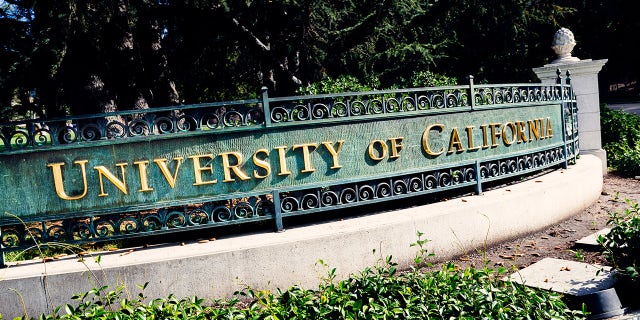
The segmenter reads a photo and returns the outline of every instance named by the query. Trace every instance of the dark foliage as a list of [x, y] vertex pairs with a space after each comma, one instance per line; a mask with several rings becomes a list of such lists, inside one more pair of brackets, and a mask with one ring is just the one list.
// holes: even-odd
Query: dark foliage
[[640, 28], [627, 3], [621, 0], [619, 6], [602, 1], [597, 3], [569, 0], [558, 3], [523, 0], [503, 2], [472, 0], [442, 1], [397, 0], [323, 1], [308, 0], [266, 1], [223, 1], [150, 0], [64, 1], [2, 0], [0, 7], [0, 121], [25, 116], [56, 116], [69, 113], [78, 114], [254, 97], [261, 86], [268, 86], [272, 95], [290, 95], [301, 87], [329, 77], [353, 76], [363, 83], [377, 82], [382, 88], [409, 83], [413, 73], [428, 71], [459, 79], [473, 74], [478, 82], [527, 82], [536, 80], [529, 68], [542, 65], [554, 58], [550, 46], [553, 33], [561, 26], [572, 28], [577, 38], [576, 55], [582, 58], [610, 58], [604, 78], [608, 79], [607, 70], [624, 71], [628, 80], [638, 75], [639, 67], [629, 45], [634, 38], [627, 36]]

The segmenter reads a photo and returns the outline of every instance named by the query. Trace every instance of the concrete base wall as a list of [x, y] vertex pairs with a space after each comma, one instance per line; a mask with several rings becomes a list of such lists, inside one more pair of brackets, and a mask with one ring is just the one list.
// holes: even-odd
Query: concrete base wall
[[99, 265], [90, 257], [79, 263], [75, 257], [46, 263], [26, 262], [0, 270], [0, 314], [7, 318], [24, 315], [24, 310], [31, 316], [51, 312], [53, 306], [64, 305], [74, 293], [85, 292], [94, 287], [107, 285], [113, 288], [122, 284], [133, 297], [139, 292], [137, 285], [149, 282], [145, 295], [151, 297], [167, 297], [171, 292], [179, 297], [194, 296], [216, 298], [228, 297], [246, 285], [259, 289], [285, 288], [297, 284], [314, 289], [327, 270], [316, 263], [321, 259], [331, 268], [336, 268], [339, 278], [357, 272], [390, 254], [403, 267], [411, 263], [417, 251], [416, 247], [409, 246], [417, 240], [416, 232], [424, 232], [423, 238], [430, 239], [426, 246], [440, 260], [445, 259], [540, 230], [572, 216], [596, 201], [602, 190], [602, 163], [597, 156], [583, 154], [576, 164], [565, 170], [558, 170], [525, 182], [486, 192], [481, 195], [458, 198], [442, 202], [372, 215], [293, 228], [281, 233], [264, 233], [225, 238], [205, 243], [195, 243], [182, 246], [166, 246], [103, 254]]

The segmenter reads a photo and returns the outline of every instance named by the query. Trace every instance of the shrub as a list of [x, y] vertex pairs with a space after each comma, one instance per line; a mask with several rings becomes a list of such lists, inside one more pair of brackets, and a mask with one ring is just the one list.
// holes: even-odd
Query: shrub
[[443, 75], [434, 73], [430, 71], [416, 71], [406, 85], [413, 87], [427, 87], [448, 86], [452, 86], [457, 84], [457, 79]]
[[607, 159], [609, 166], [617, 172], [625, 176], [633, 176], [640, 175], [640, 116], [622, 111], [613, 110], [602, 104], [601, 111], [601, 126], [603, 143], [603, 147], [607, 153]]
[[204, 300], [199, 298], [179, 299], [172, 295], [165, 299], [154, 299], [146, 303], [142, 294], [132, 299], [121, 298], [123, 288], [111, 292], [105, 287], [74, 297], [78, 306], [66, 305], [50, 315], [42, 315], [40, 319], [243, 319], [449, 319], [453, 318], [468, 319], [580, 319], [584, 317], [582, 313], [568, 310], [560, 294], [531, 288], [512, 282], [498, 280], [505, 270], [478, 269], [468, 268], [460, 271], [452, 264], [448, 264], [438, 271], [422, 273], [417, 270], [399, 273], [396, 265], [388, 258], [385, 265], [367, 268], [358, 274], [336, 283], [331, 275], [317, 290], [308, 290], [294, 286], [285, 291], [278, 290], [274, 293], [268, 290], [256, 291], [248, 289], [241, 293], [250, 303], [242, 303], [237, 299], [226, 301], [214, 301], [212, 305], [204, 306]]
[[[302, 95], [310, 95], [349, 92], [362, 92], [380, 89], [380, 81], [377, 79], [370, 79], [367, 81], [362, 81], [355, 77], [350, 75], [343, 75], [336, 78], [327, 77], [319, 81], [298, 89], [296, 93]], [[457, 84], [457, 80], [454, 78], [434, 73], [430, 71], [417, 71], [408, 79], [399, 79], [393, 87], [403, 86], [404, 87], [425, 87], [452, 86]]]
[[[449, 264], [436, 271], [427, 272], [417, 267], [400, 273], [397, 264], [388, 257], [379, 263], [343, 280], [336, 281], [336, 270], [331, 268], [317, 290], [309, 290], [294, 286], [285, 291], [278, 290], [274, 293], [268, 290], [257, 291], [250, 288], [236, 294], [248, 301], [242, 304], [238, 298], [228, 301], [214, 301], [212, 305], [204, 306], [203, 300], [198, 298], [180, 299], [170, 296], [166, 299], [154, 299], [144, 304], [146, 298], [141, 294], [131, 300], [121, 298], [122, 290], [110, 291], [105, 287], [74, 297], [77, 306], [65, 305], [63, 315], [58, 315], [60, 307], [51, 315], [40, 317], [44, 319], [277, 319], [505, 319], [584, 319], [584, 313], [569, 310], [559, 293], [530, 288], [513, 282], [499, 280], [507, 270], [501, 267], [497, 270], [467, 268], [461, 271], [454, 264]], [[430, 255], [423, 246], [426, 241], [419, 239], [416, 245], [420, 247], [415, 263], [421, 266]]]
[[628, 206], [623, 213], [616, 212], [611, 213], [607, 224], [611, 226], [611, 230], [608, 234], [599, 236], [598, 242], [604, 246], [604, 254], [608, 261], [618, 270], [620, 275], [630, 281], [637, 283], [640, 279], [639, 269], [640, 257], [640, 208], [639, 204], [626, 199]]
[[343, 75], [336, 78], [328, 77], [320, 81], [308, 85], [300, 88], [295, 93], [302, 95], [312, 95], [333, 93], [352, 92], [361, 92], [375, 90], [377, 81], [370, 81], [370, 83], [365, 83], [353, 76], [347, 75]]

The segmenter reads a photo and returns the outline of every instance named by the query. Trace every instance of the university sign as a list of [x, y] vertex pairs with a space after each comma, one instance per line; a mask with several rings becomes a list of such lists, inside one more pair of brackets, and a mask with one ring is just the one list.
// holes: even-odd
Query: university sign
[[517, 176], [555, 166], [563, 166], [576, 157], [578, 148], [575, 101], [569, 85], [470, 85], [466, 86], [424, 88], [329, 95], [269, 98], [264, 90], [262, 99], [206, 104], [87, 116], [4, 124], [0, 128], [0, 188], [3, 192], [0, 211], [3, 251], [26, 247], [34, 234], [44, 241], [95, 241], [176, 230], [210, 227], [261, 220], [273, 220], [280, 230], [283, 216], [316, 212], [466, 187], [481, 191], [483, 182]]
[[[57, 200], [77, 201], [80, 208], [88, 209], [114, 206], [123, 203], [130, 205], [192, 197], [279, 188], [322, 181], [327, 182], [349, 178], [368, 177], [378, 174], [391, 174], [408, 169], [427, 169], [435, 164], [460, 162], [469, 157], [469, 153], [508, 153], [501, 148], [510, 148], [522, 150], [560, 145], [562, 139], [554, 138], [553, 131], [560, 131], [560, 108], [541, 108], [533, 111], [544, 118], [515, 120], [502, 123], [496, 121], [479, 125], [467, 125], [465, 115], [450, 115], [446, 117], [418, 117], [404, 123], [397, 120], [368, 122], [321, 128], [307, 128], [264, 133], [257, 137], [251, 133], [237, 134], [211, 141], [191, 138], [170, 143], [170, 148], [163, 148], [155, 143], [137, 143], [130, 146], [116, 146], [88, 154], [74, 153], [74, 160], [55, 161], [65, 156], [48, 158], [46, 165], [50, 170], [41, 170], [45, 175], [36, 179], [48, 184], [51, 202], [41, 212], [60, 211], [73, 204]], [[489, 120], [490, 115], [480, 111], [479, 116]], [[416, 128], [407, 132], [407, 125]], [[312, 136], [313, 142], [304, 136]]]

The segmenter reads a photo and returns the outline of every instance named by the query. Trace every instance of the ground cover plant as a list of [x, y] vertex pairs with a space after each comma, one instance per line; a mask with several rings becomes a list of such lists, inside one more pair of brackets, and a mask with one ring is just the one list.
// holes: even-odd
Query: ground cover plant
[[607, 224], [611, 228], [609, 232], [598, 237], [598, 241], [602, 246], [602, 252], [607, 261], [615, 270], [618, 280], [615, 286], [622, 303], [632, 309], [640, 309], [640, 302], [637, 298], [637, 292], [640, 285], [640, 203], [629, 199], [625, 199], [626, 207], [623, 211], [613, 211], [609, 213], [609, 217]]
[[622, 212], [611, 212], [608, 223], [611, 227], [610, 232], [598, 238], [598, 242], [604, 246], [604, 254], [608, 261], [619, 271], [619, 275], [627, 281], [636, 285], [640, 284], [640, 204], [627, 199], [626, 202], [629, 206]]
[[[390, 256], [367, 268], [342, 280], [336, 279], [336, 270], [330, 268], [320, 261], [320, 265], [327, 268], [327, 274], [317, 289], [312, 290], [294, 286], [286, 290], [256, 290], [249, 288], [237, 293], [235, 299], [208, 301], [195, 297], [180, 299], [174, 296], [150, 300], [141, 293], [134, 297], [125, 297], [123, 287], [112, 290], [106, 287], [96, 288], [88, 292], [74, 296], [71, 303], [58, 307], [51, 314], [41, 315], [39, 319], [265, 319], [508, 319], [582, 319], [586, 314], [582, 311], [570, 311], [560, 294], [531, 288], [513, 282], [500, 280], [507, 273], [505, 268], [492, 269], [485, 267], [478, 269], [470, 268], [460, 269], [451, 262], [434, 271], [426, 271], [422, 266], [429, 266], [425, 262], [431, 255], [423, 247], [427, 241], [420, 238], [414, 245], [419, 248], [414, 267], [401, 271]], [[146, 285], [139, 287], [143, 291]]]

